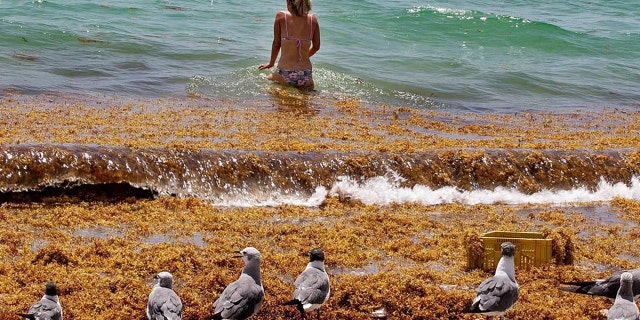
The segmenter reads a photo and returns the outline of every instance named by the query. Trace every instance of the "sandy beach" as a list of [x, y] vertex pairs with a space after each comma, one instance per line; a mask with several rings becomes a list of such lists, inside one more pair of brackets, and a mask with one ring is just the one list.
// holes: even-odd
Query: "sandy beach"
[[[0, 318], [12, 318], [41, 297], [45, 281], [58, 282], [65, 319], [145, 319], [145, 306], [154, 275], [161, 270], [173, 272], [176, 290], [185, 306], [183, 319], [202, 319], [211, 314], [212, 304], [227, 284], [239, 277], [241, 262], [231, 252], [251, 245], [263, 252], [262, 273], [266, 299], [255, 319], [284, 319], [297, 317], [297, 310], [279, 305], [290, 298], [295, 278], [308, 262], [303, 253], [317, 246], [325, 250], [333, 295], [322, 310], [321, 319], [370, 319], [373, 311], [384, 307], [390, 319], [475, 319], [479, 317], [461, 313], [474, 297], [474, 288], [491, 273], [467, 269], [467, 246], [482, 233], [497, 230], [542, 232], [554, 241], [554, 261], [543, 266], [516, 270], [521, 296], [507, 317], [511, 319], [604, 319], [600, 311], [611, 306], [608, 300], [558, 291], [559, 282], [600, 278], [616, 270], [637, 267], [640, 252], [636, 228], [640, 217], [640, 202], [619, 198], [604, 202], [551, 204], [450, 204], [430, 205], [409, 202], [385, 205], [368, 204], [342, 197], [329, 197], [316, 207], [288, 205], [257, 207], [224, 207], [199, 198], [161, 195], [147, 200], [133, 197], [110, 201], [82, 201], [64, 196], [31, 203], [6, 202], [0, 205]], [[609, 108], [560, 112], [468, 113], [368, 105], [352, 100], [334, 100], [276, 90], [270, 99], [245, 101], [184, 98], [138, 99], [98, 95], [76, 96], [53, 94], [27, 96], [4, 91], [0, 105], [0, 144], [4, 149], [22, 146], [90, 145], [122, 147], [134, 150], [153, 148], [172, 150], [231, 150], [306, 153], [359, 152], [386, 155], [420, 153], [471, 155], [488, 150], [538, 152], [594, 153], [595, 157], [613, 151], [621, 153], [627, 179], [638, 172], [639, 113]], [[6, 184], [7, 168], [1, 174]]]

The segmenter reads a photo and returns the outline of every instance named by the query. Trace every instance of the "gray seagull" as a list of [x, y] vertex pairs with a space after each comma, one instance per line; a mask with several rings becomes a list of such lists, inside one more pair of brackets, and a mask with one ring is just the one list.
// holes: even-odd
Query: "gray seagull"
[[476, 289], [477, 295], [471, 306], [466, 312], [471, 313], [478, 313], [490, 316], [501, 316], [512, 308], [518, 297], [519, 287], [516, 281], [514, 261], [515, 247], [512, 243], [508, 242], [501, 243], [501, 258], [496, 268], [495, 275], [483, 281]]
[[245, 266], [239, 279], [229, 284], [224, 290], [221, 295], [214, 303], [214, 316], [210, 319], [228, 319], [241, 320], [246, 319], [254, 315], [260, 308], [264, 299], [264, 289], [261, 282], [260, 269], [261, 254], [258, 250], [252, 247], [247, 247], [239, 252], [243, 261]]
[[181, 317], [183, 306], [181, 301], [177, 294], [172, 290], [173, 278], [172, 273], [166, 272], [160, 272], [155, 277], [157, 280], [157, 284], [155, 284], [149, 296], [146, 313], [149, 320], [181, 320]]
[[293, 295], [293, 299], [283, 304], [286, 305], [295, 305], [300, 312], [303, 320], [305, 317], [305, 312], [317, 310], [317, 319], [320, 319], [320, 307], [330, 298], [330, 290], [329, 277], [325, 270], [324, 263], [325, 257], [322, 249], [316, 248], [308, 253], [310, 260], [305, 269], [297, 278], [294, 284], [295, 288]]
[[620, 287], [613, 305], [608, 312], [608, 320], [639, 320], [639, 310], [634, 301], [632, 288], [634, 282], [632, 273], [625, 272], [620, 275]]
[[558, 288], [563, 291], [589, 295], [605, 297], [610, 299], [615, 300], [620, 286], [621, 273], [627, 272], [632, 274], [633, 280], [632, 290], [635, 302], [640, 296], [640, 269], [634, 269], [630, 270], [617, 271], [607, 278], [603, 279], [587, 281], [565, 282], [561, 283], [566, 286]]
[[40, 300], [30, 307], [27, 314], [19, 314], [17, 315], [30, 320], [63, 320], [62, 309], [60, 302], [59, 303], [58, 290], [56, 284], [52, 282], [47, 282], [45, 286], [45, 294]]

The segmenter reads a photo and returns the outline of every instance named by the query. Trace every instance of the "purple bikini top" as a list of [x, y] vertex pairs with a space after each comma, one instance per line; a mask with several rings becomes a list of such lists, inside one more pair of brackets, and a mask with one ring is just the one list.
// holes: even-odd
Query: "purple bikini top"
[[312, 14], [308, 14], [308, 18], [310, 27], [310, 32], [309, 39], [295, 38], [289, 37], [288, 28], [287, 17], [287, 13], [283, 11], [285, 18], [285, 23], [286, 37], [283, 37], [283, 39], [288, 40], [296, 41], [296, 46], [298, 49], [299, 56], [299, 60], [298, 61], [302, 60], [301, 47], [303, 41], [307, 42], [311, 42], [312, 40], [313, 35]]

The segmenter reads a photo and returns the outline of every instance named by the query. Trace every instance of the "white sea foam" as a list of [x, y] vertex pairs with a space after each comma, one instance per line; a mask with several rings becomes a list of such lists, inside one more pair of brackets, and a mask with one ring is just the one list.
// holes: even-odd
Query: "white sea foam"
[[443, 7], [439, 7], [428, 5], [426, 6], [415, 6], [407, 10], [408, 13], [412, 14], [419, 13], [423, 11], [432, 11], [437, 12], [441, 14], [447, 14], [451, 15], [462, 16], [466, 14], [471, 12], [470, 10], [458, 9], [449, 8]]
[[366, 204], [383, 205], [394, 203], [406, 203], [410, 202], [431, 205], [451, 203], [458, 203], [471, 205], [478, 204], [496, 204], [500, 203], [509, 204], [557, 204], [579, 202], [590, 202], [609, 201], [617, 197], [631, 199], [640, 199], [640, 178], [636, 177], [632, 178], [630, 185], [619, 183], [611, 184], [601, 179], [596, 189], [592, 191], [582, 187], [569, 190], [545, 190], [531, 194], [526, 194], [514, 189], [499, 187], [492, 190], [475, 190], [467, 191], [458, 189], [454, 187], [445, 187], [437, 189], [432, 189], [428, 186], [418, 185], [411, 187], [401, 187], [396, 182], [384, 177], [375, 177], [361, 183], [347, 177], [342, 177], [333, 186], [329, 192], [329, 196], [337, 196], [361, 201]]
[[611, 183], [601, 180], [595, 190], [590, 190], [584, 187], [575, 188], [570, 190], [544, 190], [531, 194], [526, 194], [515, 189], [500, 187], [490, 190], [485, 189], [467, 191], [452, 187], [446, 187], [435, 189], [422, 185], [417, 185], [413, 187], [404, 187], [400, 186], [401, 179], [390, 177], [377, 177], [369, 179], [361, 183], [351, 178], [343, 176], [328, 190], [324, 187], [318, 186], [311, 196], [297, 193], [289, 194], [278, 192], [272, 192], [259, 194], [244, 192], [238, 192], [235, 196], [225, 195], [217, 199], [210, 199], [214, 205], [240, 207], [294, 205], [316, 207], [322, 204], [327, 197], [337, 197], [359, 201], [369, 205], [387, 205], [395, 203], [418, 203], [426, 205], [457, 203], [468, 205], [483, 204], [561, 204], [612, 201], [615, 197], [640, 200], [640, 177], [633, 177], [629, 186], [623, 183]]

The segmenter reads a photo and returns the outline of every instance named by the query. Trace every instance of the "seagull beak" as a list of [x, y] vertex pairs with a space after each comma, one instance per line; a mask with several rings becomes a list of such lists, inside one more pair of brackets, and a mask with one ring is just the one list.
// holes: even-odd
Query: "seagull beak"
[[232, 253], [236, 254], [232, 257], [238, 258], [242, 258], [243, 256], [241, 249], [240, 251], [235, 251]]

